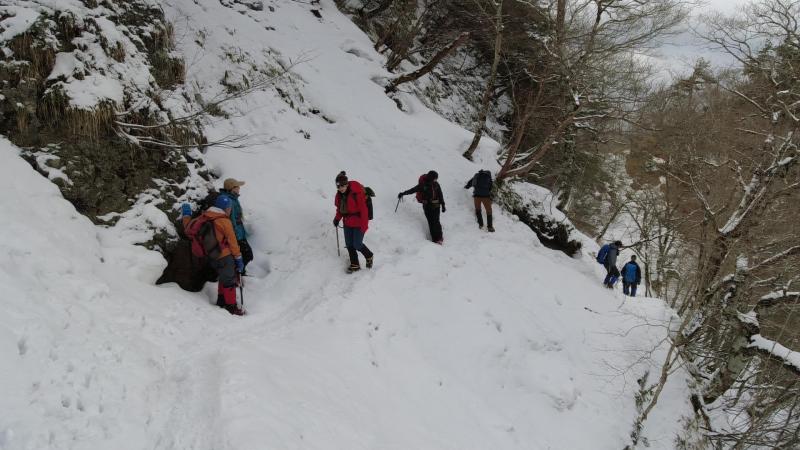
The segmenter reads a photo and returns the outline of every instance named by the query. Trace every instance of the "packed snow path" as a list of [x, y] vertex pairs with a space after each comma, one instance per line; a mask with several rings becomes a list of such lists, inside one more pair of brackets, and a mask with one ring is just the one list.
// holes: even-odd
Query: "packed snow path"
[[[478, 230], [464, 183], [479, 168], [492, 168], [496, 144], [485, 139], [475, 165], [459, 157], [471, 134], [435, 114], [410, 94], [398, 94], [404, 112], [385, 94], [379, 82], [389, 76], [371, 43], [332, 3], [324, 0], [316, 7], [301, 2], [266, 1], [262, 12], [229, 2], [164, 2], [189, 65], [187, 83], [208, 99], [224, 88], [219, 81], [263, 63], [308, 56], [277, 89], [261, 91], [225, 106], [230, 116], [210, 124], [209, 137], [243, 133], [255, 137], [248, 150], [212, 149], [206, 157], [220, 174], [246, 180], [241, 196], [256, 258], [245, 288], [246, 317], [237, 318], [213, 306], [215, 286], [193, 295], [171, 285], [152, 287], [164, 263], [160, 255], [132, 245], [143, 232], [129, 219], [110, 229], [96, 229], [59, 196], [57, 188], [26, 165], [8, 142], [1, 141], [2, 226], [0, 283], [5, 287], [4, 314], [0, 318], [0, 360], [3, 405], [0, 415], [0, 449], [592, 449], [618, 449], [626, 445], [636, 411], [634, 396], [649, 355], [667, 332], [657, 325], [670, 318], [660, 301], [641, 299], [623, 304], [622, 297], [599, 287], [599, 273], [588, 257], [573, 259], [542, 247], [527, 227], [495, 209], [496, 234]], [[344, 251], [337, 257], [333, 220], [334, 175], [340, 170], [376, 190], [375, 218], [364, 240], [376, 254], [374, 268], [346, 276]], [[412, 186], [420, 174], [436, 168], [448, 207], [442, 218], [445, 246], [431, 244], [420, 206], [409, 195], [394, 214], [397, 193]], [[684, 388], [671, 385], [645, 431], [653, 448], [672, 448], [676, 413], [686, 408]], [[167, 219], [144, 205], [132, 217], [153, 223]]]

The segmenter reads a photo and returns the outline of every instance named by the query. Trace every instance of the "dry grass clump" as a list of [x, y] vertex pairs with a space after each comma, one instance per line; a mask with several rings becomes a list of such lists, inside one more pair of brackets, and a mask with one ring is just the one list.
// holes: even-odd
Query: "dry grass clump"
[[113, 131], [113, 127], [115, 116], [114, 102], [108, 101], [100, 102], [94, 109], [83, 109], [70, 106], [68, 97], [58, 86], [48, 90], [39, 102], [38, 115], [42, 122], [52, 129], [60, 129], [65, 128], [71, 135], [88, 139], [95, 142], [110, 135]]
[[55, 63], [55, 57], [56, 53], [54, 49], [49, 47], [40, 40], [40, 35], [36, 34], [35, 25], [32, 29], [15, 37], [8, 42], [8, 46], [13, 52], [15, 60], [23, 60], [27, 62], [27, 67], [19, 74], [24, 78], [33, 77], [43, 79], [47, 77], [52, 70]]
[[180, 58], [172, 56], [167, 50], [161, 50], [151, 55], [150, 59], [152, 67], [151, 72], [154, 78], [160, 87], [169, 89], [185, 82], [185, 71], [186, 69], [184, 61]]

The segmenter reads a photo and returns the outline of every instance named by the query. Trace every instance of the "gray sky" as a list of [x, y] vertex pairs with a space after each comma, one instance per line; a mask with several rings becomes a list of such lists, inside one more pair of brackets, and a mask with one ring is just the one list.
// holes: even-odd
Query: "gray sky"
[[710, 9], [722, 11], [727, 12], [734, 11], [737, 6], [745, 3], [745, 0], [705, 0], [709, 4], [703, 9]]
[[[687, 31], [678, 35], [667, 38], [660, 48], [656, 59], [666, 79], [669, 75], [684, 74], [690, 71], [693, 66], [694, 61], [701, 57], [712, 62], [712, 64], [719, 66], [729, 66], [734, 64], [733, 58], [723, 53], [703, 47], [703, 43], [693, 36], [692, 32]], [[716, 11], [727, 13], [734, 13], [738, 7], [748, 2], [745, 0], [706, 0], [706, 5], [697, 10], [696, 15]]]

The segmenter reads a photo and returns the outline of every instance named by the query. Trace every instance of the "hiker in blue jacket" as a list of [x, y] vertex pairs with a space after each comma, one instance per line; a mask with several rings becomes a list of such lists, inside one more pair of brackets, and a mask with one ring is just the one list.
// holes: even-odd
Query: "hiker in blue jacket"
[[223, 189], [219, 191], [219, 196], [225, 196], [231, 199], [232, 205], [232, 211], [230, 216], [238, 244], [241, 250], [243, 260], [245, 267], [254, 257], [252, 249], [247, 240], [247, 235], [243, 221], [243, 214], [241, 205], [239, 201], [240, 189], [246, 182], [231, 178], [224, 180]]
[[623, 293], [632, 297], [636, 296], [637, 287], [641, 281], [641, 270], [636, 260], [636, 256], [634, 254], [629, 261], [623, 267], [621, 271], [623, 282]]
[[619, 277], [620, 273], [616, 266], [616, 263], [619, 252], [623, 245], [621, 241], [616, 241], [608, 246], [608, 249], [603, 263], [607, 271], [607, 275], [604, 279], [603, 283], [607, 288], [612, 289]]

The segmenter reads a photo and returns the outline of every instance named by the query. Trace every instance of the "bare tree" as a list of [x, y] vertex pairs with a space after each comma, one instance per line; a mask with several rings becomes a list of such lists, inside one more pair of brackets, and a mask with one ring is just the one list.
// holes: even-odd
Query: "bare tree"
[[[728, 448], [795, 448], [800, 444], [798, 387], [800, 383], [800, 318], [797, 314], [800, 296], [796, 287], [800, 265], [800, 230], [796, 225], [796, 207], [800, 198], [800, 35], [796, 20], [800, 15], [800, 3], [786, 0], [760, 0], [736, 16], [708, 16], [708, 42], [728, 52], [742, 64], [741, 73], [720, 73], [711, 83], [707, 77], [694, 76], [680, 82], [660, 101], [661, 109], [658, 135], [665, 162], [660, 172], [675, 186], [670, 198], [681, 201], [674, 214], [690, 219], [679, 226], [681, 240], [692, 249], [683, 253], [682, 276], [688, 279], [685, 296], [675, 305], [682, 319], [671, 344], [699, 385], [693, 401], [698, 421], [713, 442]], [[708, 417], [715, 414], [737, 418], [715, 429]], [[665, 367], [674, 366], [674, 361], [666, 360]]]
[[433, 70], [438, 63], [454, 50], [464, 43], [469, 37], [469, 32], [463, 32], [454, 40], [449, 44], [440, 50], [424, 65], [420, 68], [410, 73], [401, 75], [391, 80], [385, 89], [387, 93], [396, 91], [397, 87], [401, 84], [416, 80]]
[[205, 140], [200, 131], [199, 122], [219, 109], [223, 104], [269, 87], [282, 78], [288, 75], [294, 67], [309, 60], [306, 56], [302, 56], [268, 75], [260, 74], [252, 80], [248, 80], [244, 85], [221, 93], [209, 100], [200, 102], [200, 107], [195, 111], [179, 117], [170, 117], [166, 120], [141, 123], [136, 112], [138, 106], [124, 111], [116, 111], [113, 123], [113, 131], [119, 138], [136, 147], [166, 148], [180, 149], [198, 147], [209, 147], [213, 146], [239, 148], [248, 136], [240, 135], [229, 135], [210, 142]]
[[[497, 175], [498, 179], [527, 176], [551, 150], [562, 144], [565, 133], [579, 130], [596, 131], [596, 124], [621, 120], [630, 120], [631, 106], [636, 103], [643, 91], [639, 88], [648, 70], [632, 55], [634, 51], [644, 52], [658, 39], [676, 31], [676, 27], [684, 21], [695, 1], [685, 0], [661, 0], [646, 2], [634, 0], [555, 0], [545, 5], [543, 12], [552, 24], [550, 34], [544, 41], [544, 54], [535, 60], [517, 59], [517, 63], [528, 78], [523, 89], [529, 92], [544, 84], [547, 96], [517, 96], [528, 100], [517, 102], [515, 127], [534, 128], [530, 147], [519, 148], [527, 131], [515, 131], [517, 140], [512, 138], [502, 155], [502, 168]], [[547, 63], [540, 63], [543, 55]], [[544, 119], [530, 123], [535, 118]]]
[[[494, 30], [495, 34], [493, 57], [489, 77], [486, 83], [486, 87], [483, 93], [478, 117], [475, 124], [473, 141], [463, 155], [467, 159], [472, 160], [472, 156], [480, 141], [491, 103], [492, 95], [494, 91], [496, 77], [501, 55], [503, 30], [503, 0], [493, 1], [495, 8]], [[476, 2], [480, 6], [480, 2]], [[562, 2], [565, 0], [558, 0]]]

